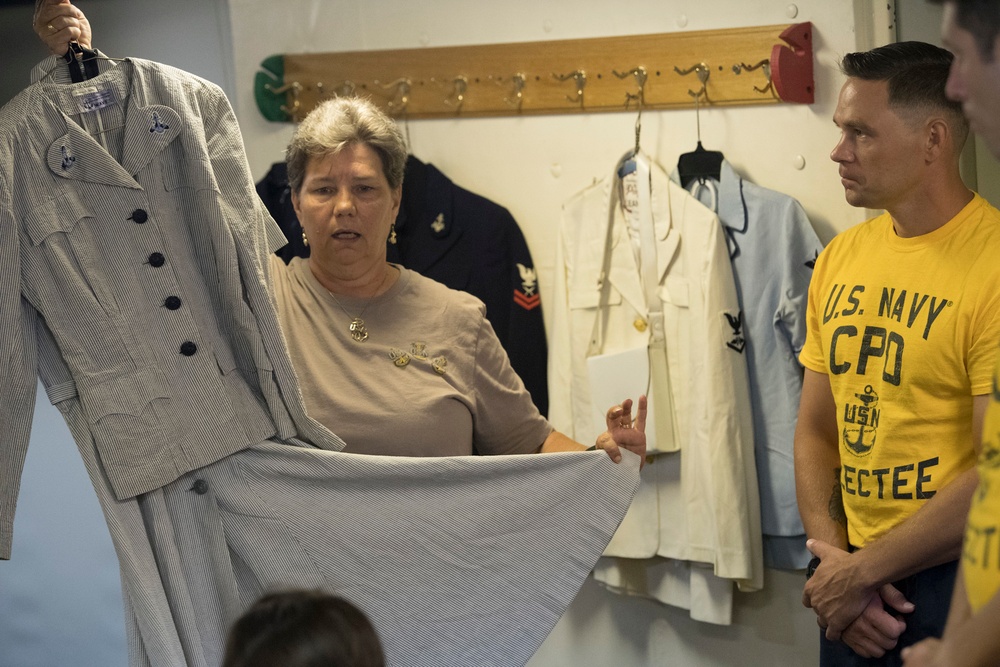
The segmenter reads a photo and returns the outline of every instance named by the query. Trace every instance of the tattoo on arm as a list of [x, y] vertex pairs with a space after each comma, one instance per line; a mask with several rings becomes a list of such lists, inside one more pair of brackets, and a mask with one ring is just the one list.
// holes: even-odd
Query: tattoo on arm
[[839, 480], [840, 476], [840, 469], [839, 467], [834, 470], [835, 481], [831, 495], [829, 500], [828, 509], [829, 516], [839, 525], [847, 527], [847, 519], [843, 501], [842, 491]]

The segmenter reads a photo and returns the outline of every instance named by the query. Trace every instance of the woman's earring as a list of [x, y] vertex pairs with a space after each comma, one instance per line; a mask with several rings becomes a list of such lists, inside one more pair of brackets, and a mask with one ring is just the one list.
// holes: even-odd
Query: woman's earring
[[307, 237], [304, 231], [302, 233], [302, 241], [304, 246], [307, 247], [309, 246], [309, 242]]
[[393, 221], [390, 228], [389, 243], [395, 245], [397, 242], [397, 236], [395, 228], [395, 224]]

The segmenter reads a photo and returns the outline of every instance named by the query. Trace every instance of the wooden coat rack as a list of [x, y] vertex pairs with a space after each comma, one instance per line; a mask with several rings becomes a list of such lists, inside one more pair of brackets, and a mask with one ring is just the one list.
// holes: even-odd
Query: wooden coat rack
[[281, 55], [266, 59], [256, 77], [255, 94], [260, 112], [271, 121], [297, 122], [320, 101], [335, 95], [362, 95], [370, 98], [390, 115], [415, 119], [617, 111], [642, 105], [644, 109], [690, 108], [696, 106], [814, 102], [812, 23], [797, 24], [603, 38], [417, 49]]

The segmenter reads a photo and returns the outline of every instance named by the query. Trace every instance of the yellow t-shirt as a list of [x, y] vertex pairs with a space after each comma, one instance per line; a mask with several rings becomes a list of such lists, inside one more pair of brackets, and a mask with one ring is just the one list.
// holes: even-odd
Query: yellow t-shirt
[[982, 450], [977, 465], [979, 480], [968, 518], [963, 546], [962, 563], [965, 587], [971, 609], [975, 612], [993, 597], [1000, 588], [1000, 366], [995, 370], [990, 401], [984, 423]]
[[839, 234], [818, 257], [809, 292], [807, 341], [799, 358], [806, 368], [829, 375], [836, 411], [841, 467], [839, 474], [851, 545], [863, 547], [917, 511], [923, 503], [963, 471], [975, 465], [971, 431], [973, 396], [988, 393], [1000, 332], [1000, 213], [977, 195], [954, 219], [931, 233], [912, 238], [896, 237], [889, 214], [884, 214]]

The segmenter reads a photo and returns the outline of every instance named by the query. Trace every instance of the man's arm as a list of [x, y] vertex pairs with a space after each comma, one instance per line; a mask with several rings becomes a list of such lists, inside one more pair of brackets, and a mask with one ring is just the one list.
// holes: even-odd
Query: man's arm
[[797, 502], [806, 533], [809, 537], [819, 539], [846, 551], [848, 546], [846, 517], [844, 513], [839, 478], [840, 464], [836, 423], [836, 410], [828, 375], [805, 369], [794, 443], [794, 464]]
[[[828, 375], [806, 369], [804, 379], [794, 443], [794, 454], [796, 489], [800, 513], [808, 536], [814, 540], [822, 540], [830, 545], [831, 554], [848, 555], [847, 523], [843, 505], [839, 474], [840, 470], [839, 441], [836, 424], [836, 410]], [[895, 646], [897, 639], [905, 627], [882, 608], [881, 600], [877, 593], [871, 592], [860, 604], [848, 621], [849, 629], [845, 639], [854, 651], [865, 657], [880, 657], [886, 650]], [[809, 598], [804, 592], [803, 603], [811, 607]], [[826, 622], [820, 617], [820, 625], [826, 628]]]
[[[869, 599], [871, 593], [891, 582], [959, 557], [965, 521], [977, 480], [975, 468], [964, 472], [941, 489], [914, 514], [881, 537], [855, 553], [846, 554], [821, 543], [814, 544], [810, 547], [823, 561], [804, 591], [804, 602], [815, 609], [822, 624], [826, 625], [828, 638], [837, 639], [844, 628], [856, 618]], [[974, 396], [972, 438], [977, 456], [981, 446], [981, 434], [988, 396]]]
[[942, 639], [928, 639], [903, 650], [904, 667], [959, 667], [1000, 664], [1000, 633], [995, 631], [1000, 625], [1000, 594], [994, 595], [976, 614], [971, 613], [960, 566], [956, 581], [947, 623]]

